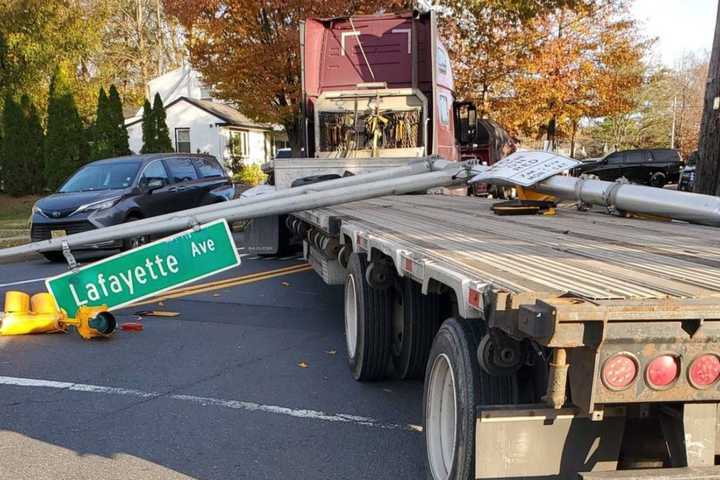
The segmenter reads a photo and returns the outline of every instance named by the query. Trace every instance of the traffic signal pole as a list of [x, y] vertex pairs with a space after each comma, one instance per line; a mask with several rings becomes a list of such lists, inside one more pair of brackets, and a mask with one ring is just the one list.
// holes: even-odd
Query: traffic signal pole
[[698, 149], [699, 157], [696, 168], [695, 192], [711, 195], [720, 195], [720, 1], [718, 7], [715, 30], [705, 93], [704, 106]]

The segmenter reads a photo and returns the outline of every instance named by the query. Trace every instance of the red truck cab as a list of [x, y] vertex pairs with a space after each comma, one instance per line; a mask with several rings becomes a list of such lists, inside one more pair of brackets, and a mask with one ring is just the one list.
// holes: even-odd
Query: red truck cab
[[306, 20], [301, 31], [306, 151], [310, 157], [323, 158], [412, 157], [436, 154], [454, 160], [460, 159], [455, 136], [453, 77], [448, 52], [438, 35], [435, 17], [433, 13], [406, 13]]

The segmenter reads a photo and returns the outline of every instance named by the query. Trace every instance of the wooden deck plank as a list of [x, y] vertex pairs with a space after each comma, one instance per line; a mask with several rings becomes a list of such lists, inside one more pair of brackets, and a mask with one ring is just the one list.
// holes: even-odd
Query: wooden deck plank
[[642, 299], [672, 297], [699, 298], [720, 295], [720, 242], [715, 240], [718, 229], [693, 225], [617, 218], [594, 213], [560, 210], [555, 217], [527, 216], [497, 217], [488, 209], [493, 202], [484, 199], [425, 195], [407, 195], [394, 197], [386, 197], [319, 210], [322, 214], [339, 216], [344, 221], [367, 227], [374, 235], [388, 237], [405, 245], [409, 251], [420, 251], [427, 259], [445, 263], [474, 277], [510, 291], [549, 292], [556, 294], [571, 293], [590, 299]]

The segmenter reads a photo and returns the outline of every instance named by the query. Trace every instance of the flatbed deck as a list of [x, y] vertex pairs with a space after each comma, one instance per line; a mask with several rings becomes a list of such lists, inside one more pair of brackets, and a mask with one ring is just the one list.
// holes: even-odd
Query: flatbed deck
[[[720, 306], [720, 243], [717, 229], [683, 223], [621, 218], [598, 212], [580, 212], [573, 208], [559, 208], [556, 216], [496, 216], [489, 208], [496, 200], [438, 195], [406, 195], [386, 197], [301, 213], [296, 215], [332, 234], [351, 239], [362, 250], [378, 249], [396, 260], [401, 275], [415, 273], [416, 279], [427, 285], [430, 276], [447, 274], [459, 277], [461, 291], [467, 288], [483, 291], [489, 287], [495, 292], [506, 292], [511, 295], [578, 298], [597, 304], [615, 304], [619, 301], [687, 300], [702, 299], [711, 304]], [[470, 307], [474, 303], [469, 291]]]

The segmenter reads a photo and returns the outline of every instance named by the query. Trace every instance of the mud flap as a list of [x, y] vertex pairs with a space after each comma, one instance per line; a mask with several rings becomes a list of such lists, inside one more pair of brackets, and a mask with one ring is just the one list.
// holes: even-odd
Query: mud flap
[[242, 253], [255, 254], [277, 254], [279, 246], [279, 225], [280, 217], [275, 216], [252, 219], [241, 233], [235, 234], [235, 241], [239, 251]]
[[347, 272], [340, 264], [337, 259], [329, 258], [322, 252], [309, 244], [309, 242], [303, 241], [303, 251], [304, 257], [313, 268], [321, 277], [327, 285], [344, 285]]
[[555, 478], [577, 480], [579, 472], [598, 471], [608, 471], [616, 469], [625, 423], [624, 412], [620, 409], [614, 412], [606, 411], [603, 421], [592, 421], [589, 417], [579, 416], [576, 409], [564, 409], [556, 410], [530, 405], [526, 408], [518, 407], [510, 410], [505, 406], [482, 406], [477, 413], [476, 426], [475, 475], [477, 479], [526, 478], [536, 479]]
[[597, 472], [581, 474], [581, 480], [717, 480], [720, 476], [720, 467], [689, 467], [685, 468], [671, 468], [628, 470], [613, 472]]
[[670, 457], [671, 465], [675, 467], [694, 466], [698, 467], [707, 466], [713, 466], [716, 453], [717, 418], [718, 406], [714, 403], [688, 403], [683, 405], [681, 411], [669, 408], [664, 409], [660, 418]]

